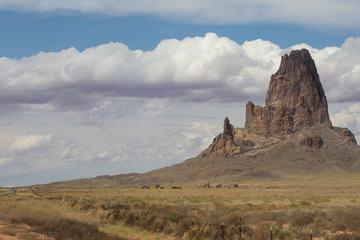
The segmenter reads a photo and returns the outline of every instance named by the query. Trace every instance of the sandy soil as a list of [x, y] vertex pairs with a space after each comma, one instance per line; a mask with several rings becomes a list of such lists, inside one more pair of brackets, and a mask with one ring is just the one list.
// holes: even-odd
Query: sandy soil
[[0, 240], [19, 240], [23, 239], [32, 240], [54, 240], [56, 239], [34, 232], [34, 229], [28, 225], [24, 224], [16, 224], [7, 222], [0, 220]]

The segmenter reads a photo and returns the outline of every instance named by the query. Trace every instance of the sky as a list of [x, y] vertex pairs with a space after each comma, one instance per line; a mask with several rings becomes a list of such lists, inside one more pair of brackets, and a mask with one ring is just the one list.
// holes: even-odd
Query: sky
[[178, 163], [195, 156], [210, 145], [214, 137], [222, 132], [223, 120], [227, 116], [235, 127], [244, 127], [245, 103], [250, 100], [263, 106], [271, 74], [275, 73], [283, 55], [295, 49], [307, 48], [315, 61], [328, 101], [332, 125], [349, 128], [359, 140], [360, 133], [360, 2], [356, 0], [337, 1], [333, 0], [304, 1], [266, 0], [134, 0], [130, 1], [116, 0], [41, 1], [37, 0], [0, 0], [0, 147], [0, 186], [19, 186], [90, 177], [135, 172], [144, 172]]

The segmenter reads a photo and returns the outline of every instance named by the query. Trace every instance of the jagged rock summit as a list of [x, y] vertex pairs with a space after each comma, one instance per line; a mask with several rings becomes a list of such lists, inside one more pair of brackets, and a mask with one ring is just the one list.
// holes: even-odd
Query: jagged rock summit
[[246, 106], [246, 117], [245, 128], [253, 133], [265, 136], [284, 134], [290, 133], [297, 130], [317, 124], [324, 124], [329, 127], [332, 127], [328, 112], [327, 100], [319, 78], [315, 64], [309, 53], [306, 49], [292, 51], [289, 55], [282, 56], [280, 67], [277, 72], [272, 75], [266, 97], [266, 105], [262, 107], [258, 105], [256, 106], [250, 101]]
[[286, 54], [282, 57], [280, 66], [277, 72], [271, 76], [270, 82], [266, 97], [265, 106], [254, 105], [250, 100], [246, 106], [245, 128], [235, 128], [226, 116], [224, 123], [224, 129], [222, 134], [218, 135], [208, 149], [201, 154], [202, 157], [212, 156], [212, 157], [221, 155], [227, 157], [241, 154], [250, 151], [256, 151], [260, 149], [264, 149], [290, 139], [296, 141], [305, 151], [316, 152], [320, 150], [323, 146], [329, 147], [329, 141], [326, 141], [324, 134], [328, 131], [337, 135], [332, 138], [356, 143], [354, 135], [347, 128], [339, 128], [333, 127], [329, 117], [327, 100], [314, 61], [307, 49], [295, 50], [288, 54]]

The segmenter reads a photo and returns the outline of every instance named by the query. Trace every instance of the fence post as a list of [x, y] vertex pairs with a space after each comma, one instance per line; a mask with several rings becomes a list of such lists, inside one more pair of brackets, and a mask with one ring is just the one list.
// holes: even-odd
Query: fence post
[[93, 194], [92, 185], [92, 175], [91, 178], [91, 182], [90, 183], [91, 187], [90, 185], [91, 189], [91, 198], [93, 198]]
[[313, 238], [312, 234], [312, 230], [311, 228], [310, 235], [310, 239], [312, 240]]
[[238, 240], [241, 240], [242, 234], [242, 230], [241, 226], [242, 222], [242, 218], [240, 218], [240, 223], [238, 229], [239, 233], [239, 237]]
[[222, 222], [221, 228], [222, 232], [222, 240], [224, 240], [225, 234], [225, 226]]
[[273, 239], [272, 234], [273, 236], [272, 227], [273, 226], [270, 226], [270, 240], [271, 240]]

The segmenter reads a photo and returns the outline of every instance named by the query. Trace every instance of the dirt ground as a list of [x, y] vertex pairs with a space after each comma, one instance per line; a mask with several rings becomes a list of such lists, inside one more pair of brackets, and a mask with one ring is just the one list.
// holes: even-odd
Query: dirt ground
[[19, 240], [23, 239], [30, 240], [54, 240], [56, 239], [34, 232], [34, 229], [28, 225], [24, 224], [19, 224], [11, 223], [0, 220], [0, 240]]

